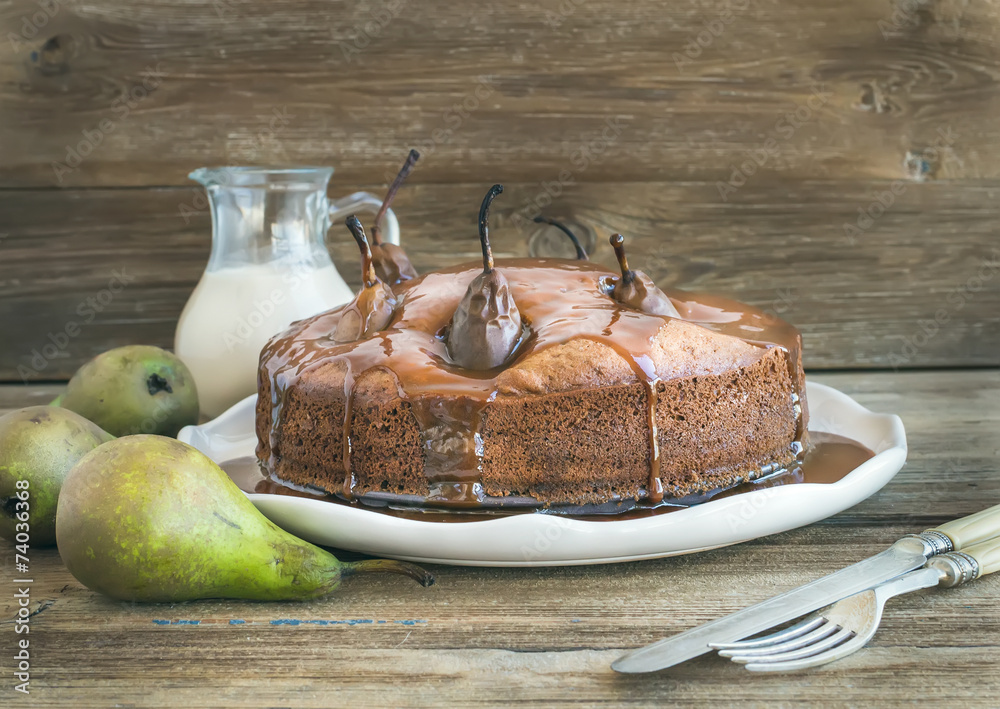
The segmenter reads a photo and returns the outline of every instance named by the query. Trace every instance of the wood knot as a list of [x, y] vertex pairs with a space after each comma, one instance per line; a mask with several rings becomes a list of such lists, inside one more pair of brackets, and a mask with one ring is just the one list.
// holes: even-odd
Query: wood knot
[[887, 40], [895, 36], [911, 33], [931, 27], [937, 22], [934, 13], [934, 3], [930, 0], [891, 0], [892, 12], [878, 21], [877, 26], [883, 38]]
[[904, 158], [904, 169], [908, 178], [913, 181], [922, 182], [929, 178], [933, 178], [938, 166], [938, 160], [936, 155], [929, 155], [925, 150], [917, 150], [913, 151], [907, 151]]
[[879, 82], [874, 81], [870, 82], [866, 82], [861, 85], [861, 94], [858, 100], [852, 105], [857, 110], [879, 114], [896, 111], [897, 107], [888, 96], [888, 92], [882, 86]]
[[76, 42], [72, 35], [66, 34], [58, 34], [46, 40], [39, 50], [32, 52], [31, 57], [38, 71], [44, 75], [49, 76], [67, 73], [70, 68], [70, 61], [76, 52]]
[[934, 139], [923, 143], [921, 147], [909, 149], [905, 154], [903, 164], [907, 177], [915, 182], [935, 178], [941, 171], [946, 178], [949, 168], [961, 170], [964, 166], [963, 161], [954, 149], [959, 136], [950, 124], [938, 128]]

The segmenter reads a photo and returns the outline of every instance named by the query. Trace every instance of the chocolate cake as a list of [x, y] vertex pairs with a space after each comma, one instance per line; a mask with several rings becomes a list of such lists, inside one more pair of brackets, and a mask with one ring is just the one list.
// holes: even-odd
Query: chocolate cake
[[794, 465], [803, 451], [806, 417], [799, 334], [793, 327], [746, 305], [719, 298], [661, 291], [644, 273], [628, 268], [622, 235], [611, 236], [621, 273], [590, 262], [572, 231], [548, 218], [574, 242], [578, 260], [512, 260], [494, 263], [489, 243], [489, 205], [504, 187], [493, 185], [478, 213], [483, 262], [418, 276], [402, 249], [381, 243], [378, 230], [389, 203], [420, 155], [412, 150], [375, 219], [371, 246], [358, 218], [345, 221], [361, 251], [363, 288], [350, 304], [296, 323], [270, 341], [261, 354], [256, 415], [257, 458], [273, 479], [351, 500], [444, 507], [530, 506], [607, 512], [727, 488]]
[[806, 417], [799, 333], [791, 326], [749, 306], [719, 297], [667, 291], [672, 316], [643, 312], [612, 298], [617, 272], [586, 260], [521, 260], [496, 262], [520, 315], [521, 332], [508, 362], [487, 370], [457, 366], [448, 346], [448, 330], [470, 284], [483, 269], [477, 263], [453, 267], [394, 284], [388, 297], [395, 302], [385, 326], [352, 342], [334, 339], [348, 305], [296, 323], [270, 341], [261, 354], [256, 422], [259, 462], [276, 479], [361, 500], [387, 499], [426, 506], [481, 506], [509, 504], [544, 506], [654, 503], [728, 487], [794, 465], [803, 451]]

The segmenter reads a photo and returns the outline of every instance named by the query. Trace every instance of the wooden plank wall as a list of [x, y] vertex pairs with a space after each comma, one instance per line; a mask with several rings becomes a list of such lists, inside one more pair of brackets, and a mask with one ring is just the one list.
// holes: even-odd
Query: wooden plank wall
[[[118, 343], [143, 342], [169, 346], [177, 317], [207, 258], [211, 223], [186, 175], [195, 166], [225, 164], [330, 164], [337, 168], [331, 193], [383, 188], [412, 145], [425, 155], [397, 203], [407, 248], [421, 270], [476, 257], [474, 215], [487, 185], [500, 180], [509, 189], [496, 204], [496, 246], [501, 255], [550, 253], [551, 241], [524, 220], [539, 210], [574, 222], [596, 248], [595, 258], [611, 263], [606, 235], [619, 229], [632, 239], [633, 263], [668, 285], [727, 293], [772, 310], [804, 330], [807, 368], [1000, 366], [1000, 89], [1000, 7], [957, 0], [679, 0], [675, 2], [590, 0], [468, 3], [398, 0], [361, 2], [230, 0], [9, 0], [0, 10], [0, 381], [65, 379], [83, 360]], [[345, 233], [332, 232], [331, 249], [349, 282], [359, 282]], [[125, 276], [127, 287], [99, 309], [85, 305], [113, 278]], [[55, 340], [62, 343], [40, 360], [34, 353]]]

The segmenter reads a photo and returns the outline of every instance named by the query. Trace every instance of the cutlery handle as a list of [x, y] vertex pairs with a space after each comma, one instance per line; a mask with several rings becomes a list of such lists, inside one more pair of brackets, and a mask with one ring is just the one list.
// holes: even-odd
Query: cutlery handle
[[959, 585], [1000, 570], [1000, 537], [966, 547], [960, 551], [950, 552], [933, 557], [927, 562], [928, 566], [936, 569], [942, 574], [939, 585], [944, 587]]
[[981, 570], [976, 578], [987, 575], [1000, 570], [1000, 539], [994, 539], [980, 543], [964, 549], [962, 553], [974, 558]]
[[963, 550], [967, 547], [990, 539], [1000, 534], [1000, 504], [967, 516], [941, 525], [928, 531], [942, 533], [952, 541], [955, 550]]

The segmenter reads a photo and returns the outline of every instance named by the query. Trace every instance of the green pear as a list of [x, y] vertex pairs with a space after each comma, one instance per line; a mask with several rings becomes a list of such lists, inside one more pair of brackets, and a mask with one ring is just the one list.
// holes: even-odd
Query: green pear
[[0, 417], [0, 537], [15, 540], [19, 532], [26, 533], [31, 547], [49, 546], [56, 543], [55, 525], [58, 495], [67, 473], [85, 454], [113, 438], [95, 424], [71, 411], [50, 406], [34, 406], [17, 410]]
[[73, 376], [58, 404], [87, 418], [115, 436], [145, 433], [173, 436], [184, 426], [197, 423], [199, 407], [195, 382], [187, 366], [173, 353], [154, 346], [133, 345], [114, 349], [103, 353], [85, 364]]
[[344, 577], [361, 572], [382, 571], [406, 574], [429, 586], [433, 577], [412, 564], [379, 559], [343, 564], [331, 554], [280, 529], [261, 514], [216, 463], [191, 446], [163, 436], [139, 435], [117, 439], [92, 450], [70, 471], [60, 495], [56, 528], [59, 552], [70, 572], [88, 588], [119, 600], [171, 602], [210, 598], [269, 600], [298, 600], [322, 596], [337, 588]]

